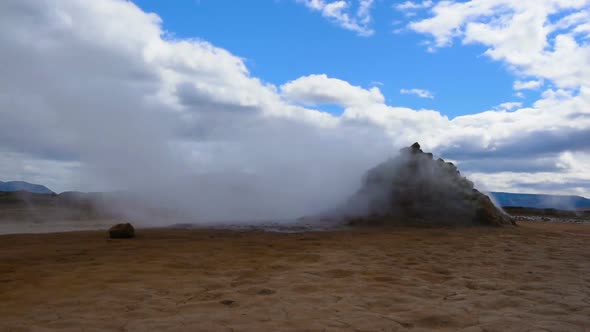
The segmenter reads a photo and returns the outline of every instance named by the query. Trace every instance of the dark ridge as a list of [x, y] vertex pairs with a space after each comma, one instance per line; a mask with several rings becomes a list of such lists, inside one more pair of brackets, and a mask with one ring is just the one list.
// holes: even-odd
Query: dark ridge
[[500, 206], [507, 207], [522, 207], [540, 209], [576, 210], [587, 208], [590, 209], [590, 199], [585, 198], [580, 196], [566, 195], [529, 194], [510, 193], [502, 192], [491, 192], [490, 195]]
[[56, 194], [48, 188], [42, 185], [36, 184], [32, 184], [27, 182], [21, 181], [17, 181], [1, 182], [0, 180], [0, 192], [17, 192], [21, 191], [33, 193], [38, 194]]

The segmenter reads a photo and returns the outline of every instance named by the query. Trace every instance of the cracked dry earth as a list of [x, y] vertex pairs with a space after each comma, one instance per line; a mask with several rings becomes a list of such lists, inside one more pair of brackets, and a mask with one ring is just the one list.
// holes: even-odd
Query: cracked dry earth
[[107, 240], [104, 232], [86, 232], [0, 236], [0, 331], [70, 330], [77, 331], [420, 331], [590, 331], [590, 227], [586, 225], [535, 223], [521, 223], [519, 227], [491, 228], [388, 228], [290, 234], [281, 233], [198, 230], [138, 230], [139, 237], [131, 240]]

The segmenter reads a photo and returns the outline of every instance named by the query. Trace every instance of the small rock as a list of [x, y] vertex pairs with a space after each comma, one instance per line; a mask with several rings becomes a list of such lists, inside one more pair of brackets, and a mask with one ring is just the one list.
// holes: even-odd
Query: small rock
[[228, 299], [220, 301], [220, 303], [227, 306], [231, 306], [235, 304], [236, 302], [232, 300], [226, 300]]
[[267, 289], [262, 289], [258, 291], [258, 294], [261, 295], [271, 295], [277, 292], [273, 291], [275, 290]]
[[129, 223], [122, 223], [112, 226], [109, 230], [109, 237], [113, 239], [129, 238], [133, 238], [135, 235], [135, 231], [133, 226]]

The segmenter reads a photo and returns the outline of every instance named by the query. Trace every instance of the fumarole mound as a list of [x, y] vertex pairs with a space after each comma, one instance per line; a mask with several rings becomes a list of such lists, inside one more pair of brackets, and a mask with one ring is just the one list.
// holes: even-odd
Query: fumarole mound
[[423, 152], [417, 142], [410, 147], [401, 149], [399, 156], [392, 158], [370, 170], [365, 175], [361, 189], [347, 202], [346, 210], [352, 224], [381, 224], [392, 223], [421, 225], [487, 225], [491, 226], [514, 225], [513, 219], [496, 207], [486, 195], [475, 189], [473, 183], [461, 175], [454, 165], [441, 159], [434, 160], [432, 154]]

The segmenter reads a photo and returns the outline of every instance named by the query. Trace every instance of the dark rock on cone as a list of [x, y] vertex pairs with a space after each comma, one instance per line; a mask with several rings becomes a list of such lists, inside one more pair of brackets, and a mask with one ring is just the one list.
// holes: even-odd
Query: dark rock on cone
[[113, 226], [109, 229], [109, 237], [113, 239], [132, 238], [135, 236], [135, 230], [133, 226], [129, 223], [121, 223]]
[[351, 198], [344, 209], [355, 223], [392, 223], [437, 225], [488, 225], [493, 226], [514, 225], [513, 219], [495, 206], [488, 197], [474, 188], [474, 183], [462, 176], [455, 165], [441, 159], [433, 160], [432, 154], [423, 152], [418, 143], [414, 143], [411, 147], [401, 149], [399, 155], [366, 172], [361, 189]]

